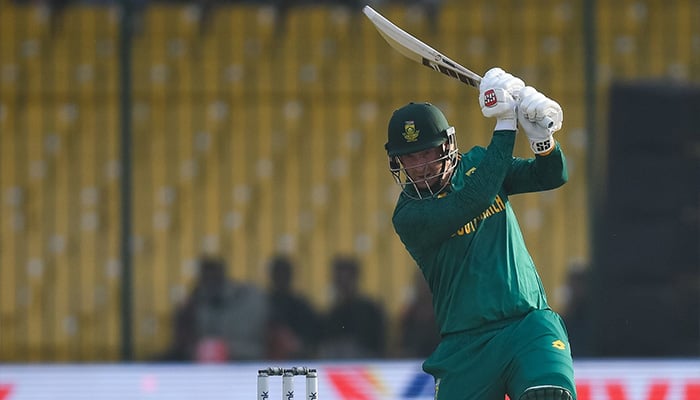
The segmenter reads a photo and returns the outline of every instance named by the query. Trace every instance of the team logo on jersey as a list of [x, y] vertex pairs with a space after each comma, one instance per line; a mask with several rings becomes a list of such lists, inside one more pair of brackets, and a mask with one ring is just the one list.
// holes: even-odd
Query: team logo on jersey
[[560, 340], [556, 340], [552, 342], [552, 347], [553, 347], [560, 350], [565, 350], [566, 348], [566, 346], [564, 342]]
[[476, 167], [471, 167], [470, 169], [466, 171], [465, 175], [467, 176], [471, 176], [476, 170]]
[[420, 131], [416, 129], [414, 121], [405, 121], [404, 126], [404, 131], [403, 135], [407, 142], [413, 142], [417, 141]]

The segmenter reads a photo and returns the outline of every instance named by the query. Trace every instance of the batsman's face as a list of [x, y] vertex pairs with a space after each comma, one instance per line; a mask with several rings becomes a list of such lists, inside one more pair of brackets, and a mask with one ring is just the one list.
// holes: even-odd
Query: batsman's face
[[439, 183], [443, 183], [444, 180], [449, 178], [443, 172], [449, 170], [451, 161], [442, 156], [443, 152], [442, 147], [436, 147], [422, 151], [401, 156], [399, 158], [405, 169], [406, 173], [416, 185], [419, 190], [427, 189], [434, 186]]

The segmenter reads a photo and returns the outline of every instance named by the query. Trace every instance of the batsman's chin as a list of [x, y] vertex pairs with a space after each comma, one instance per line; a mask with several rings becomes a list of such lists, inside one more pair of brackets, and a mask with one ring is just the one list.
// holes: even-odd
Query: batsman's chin
[[424, 180], [415, 181], [415, 187], [420, 190], [427, 190], [431, 188], [431, 186], [436, 182], [432, 182]]

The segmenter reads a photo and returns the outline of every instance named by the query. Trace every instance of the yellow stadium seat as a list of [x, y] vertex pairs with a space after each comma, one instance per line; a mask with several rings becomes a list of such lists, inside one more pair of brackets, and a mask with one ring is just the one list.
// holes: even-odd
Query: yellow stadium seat
[[142, 33], [147, 36], [153, 35], [163, 37], [192, 37], [199, 33], [199, 19], [200, 13], [196, 6], [192, 5], [188, 5], [157, 3], [151, 3], [143, 10], [143, 20]]
[[65, 35], [77, 39], [85, 40], [86, 37], [96, 37], [107, 36], [116, 33], [119, 27], [119, 10], [117, 6], [101, 5], [70, 5], [63, 10], [60, 16], [62, 23], [59, 35]]

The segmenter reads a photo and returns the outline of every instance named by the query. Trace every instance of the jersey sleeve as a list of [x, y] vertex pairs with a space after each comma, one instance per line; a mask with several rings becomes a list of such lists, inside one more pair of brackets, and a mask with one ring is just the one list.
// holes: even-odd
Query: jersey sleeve
[[515, 139], [515, 131], [496, 130], [482, 160], [477, 169], [466, 178], [464, 186], [446, 196], [436, 199], [416, 200], [400, 200], [393, 217], [393, 224], [400, 238], [408, 248], [418, 249], [427, 246], [437, 245], [448, 238], [467, 222], [475, 218], [492, 204], [502, 185], [505, 177], [511, 165], [513, 148]]
[[558, 142], [552, 152], [544, 156], [537, 155], [533, 158], [526, 159], [514, 157], [507, 175], [504, 181], [504, 188], [509, 195], [550, 190], [561, 186], [568, 181], [568, 174], [565, 156]]

